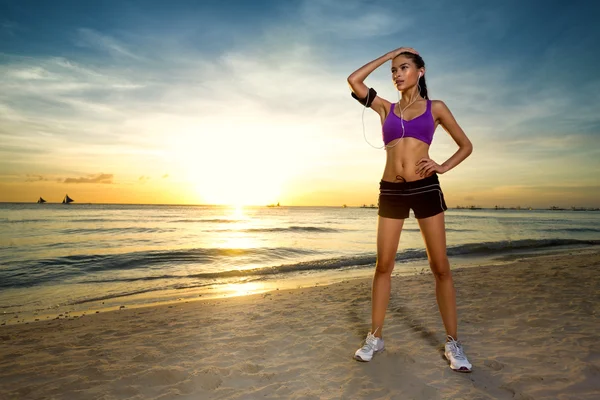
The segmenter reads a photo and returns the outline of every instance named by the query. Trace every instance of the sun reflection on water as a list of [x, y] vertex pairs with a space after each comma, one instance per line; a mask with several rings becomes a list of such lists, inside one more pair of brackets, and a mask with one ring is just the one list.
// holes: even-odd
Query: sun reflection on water
[[236, 283], [226, 284], [223, 289], [224, 295], [231, 297], [238, 296], [242, 296], [246, 295], [260, 293], [272, 289], [267, 285], [263, 283], [259, 282], [245, 282], [241, 283]]
[[244, 206], [242, 205], [236, 205], [231, 207], [231, 215], [232, 219], [237, 220], [242, 220], [247, 218], [247, 217], [244, 211]]
[[215, 235], [213, 245], [214, 247], [230, 249], [247, 249], [259, 247], [259, 243], [255, 236], [244, 231], [252, 225], [251, 218], [246, 213], [243, 205], [238, 205], [230, 207], [227, 218], [235, 222], [227, 224], [227, 230], [220, 235]]

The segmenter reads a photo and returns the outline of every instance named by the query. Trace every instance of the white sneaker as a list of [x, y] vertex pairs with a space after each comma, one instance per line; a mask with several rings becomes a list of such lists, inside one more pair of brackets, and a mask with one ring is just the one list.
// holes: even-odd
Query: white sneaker
[[472, 366], [469, 362], [463, 351], [462, 344], [451, 336], [447, 336], [447, 341], [445, 345], [445, 356], [448, 361], [450, 361], [450, 366], [452, 370], [460, 372], [472, 372]]
[[354, 358], [359, 361], [367, 362], [371, 360], [374, 354], [380, 352], [384, 350], [384, 342], [382, 338], [375, 337], [371, 332], [369, 332], [363, 346], [355, 352]]

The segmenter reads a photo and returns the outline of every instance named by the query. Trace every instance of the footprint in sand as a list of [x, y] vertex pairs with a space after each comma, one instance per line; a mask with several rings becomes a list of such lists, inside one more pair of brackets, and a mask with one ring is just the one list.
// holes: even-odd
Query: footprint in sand
[[253, 374], [257, 373], [263, 369], [264, 368], [263, 366], [250, 363], [245, 363], [239, 367], [239, 370], [243, 372]]
[[138, 354], [132, 358], [132, 361], [137, 362], [144, 363], [155, 362], [163, 358], [165, 358], [158, 352], [154, 352], [150, 351], [148, 352], [143, 352], [139, 354]]
[[252, 313], [249, 315], [250, 320], [254, 321], [257, 320], [263, 319], [264, 316], [262, 314]]
[[524, 393], [518, 391], [509, 385], [503, 385], [499, 388], [505, 390], [511, 393], [513, 399], [518, 400], [535, 400], [535, 398], [531, 396]]
[[214, 390], [218, 388], [222, 384], [222, 380], [217, 372], [212, 369], [208, 368], [200, 371], [195, 375], [194, 379], [195, 383], [199, 384], [199, 386], [206, 390]]
[[346, 332], [347, 331], [345, 328], [337, 326], [330, 326], [326, 328], [320, 333], [325, 334], [341, 334]]
[[157, 386], [173, 385], [184, 381], [188, 378], [189, 374], [182, 368], [153, 368], [144, 374], [140, 377], [139, 382], [146, 386], [152, 387]]
[[505, 365], [495, 360], [486, 360], [484, 363], [484, 365], [495, 371], [499, 371], [503, 369]]
[[261, 334], [256, 334], [252, 335], [249, 335], [240, 337], [236, 340], [239, 342], [245, 342], [243, 343], [250, 342], [255, 342], [266, 339], [265, 338], [265, 335]]
[[86, 333], [88, 334], [81, 335], [76, 338], [80, 339], [81, 341], [85, 341], [95, 339], [96, 337], [97, 336], [92, 333]]

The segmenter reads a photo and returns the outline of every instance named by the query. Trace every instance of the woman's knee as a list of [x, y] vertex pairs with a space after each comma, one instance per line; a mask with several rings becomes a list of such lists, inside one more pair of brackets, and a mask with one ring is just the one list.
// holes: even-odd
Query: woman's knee
[[451, 280], [452, 276], [450, 266], [448, 260], [430, 261], [430, 266], [433, 274], [436, 280], [440, 281]]
[[380, 274], [384, 274], [391, 275], [395, 265], [395, 259], [388, 259], [390, 260], [382, 259], [378, 259], [376, 263], [376, 273]]

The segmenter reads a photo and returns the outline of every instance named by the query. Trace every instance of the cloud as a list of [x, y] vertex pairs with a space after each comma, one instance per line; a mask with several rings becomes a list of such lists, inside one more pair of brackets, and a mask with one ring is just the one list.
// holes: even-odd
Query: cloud
[[0, 20], [0, 32], [3, 32], [12, 37], [15, 37], [17, 32], [23, 30], [23, 28], [17, 23], [13, 21], [6, 20], [2, 20], [1, 22]]
[[151, 179], [151, 177], [147, 176], [140, 176], [138, 179], [141, 184], [145, 183]]
[[[107, 123], [116, 123], [127, 117], [121, 110], [121, 102], [134, 100], [128, 93], [140, 88], [122, 75], [109, 69], [101, 72], [67, 59], [54, 57], [44, 58], [18, 57], [9, 57], [10, 62], [0, 65], [0, 117], [5, 133], [20, 139], [22, 130], [35, 133], [40, 132], [55, 136], [68, 136], [73, 141], [89, 141], [89, 134], [105, 128]], [[91, 125], [92, 121], [100, 123]]]
[[75, 43], [80, 46], [91, 47], [108, 53], [114, 57], [124, 57], [136, 60], [143, 60], [143, 58], [129, 50], [126, 45], [113, 37], [88, 28], [80, 28], [78, 31], [79, 36]]
[[52, 180], [41, 175], [37, 175], [27, 174], [26, 177], [25, 182], [34, 182], [45, 181], [49, 181]]
[[92, 183], [113, 184], [113, 174], [107, 174], [102, 173], [94, 175], [88, 175], [88, 177], [72, 178], [66, 178], [63, 183], [68, 183], [83, 184]]
[[[426, 57], [429, 88], [434, 97], [446, 102], [475, 145], [475, 152], [453, 177], [490, 186], [558, 179], [560, 183], [576, 175], [579, 182], [590, 180], [599, 167], [600, 153], [596, 144], [600, 127], [598, 108], [600, 80], [590, 80], [576, 90], [559, 80], [548, 85], [547, 75], [522, 74], [529, 57], [489, 57], [491, 50], [474, 47], [475, 38], [458, 47], [447, 47], [455, 32], [442, 38], [421, 29], [424, 24], [418, 13], [396, 12], [395, 2], [382, 2], [310, 0], [291, 10], [282, 4], [282, 16], [261, 24], [256, 36], [242, 36], [232, 27], [230, 40], [214, 43], [210, 50], [189, 43], [189, 31], [146, 31], [142, 36], [135, 23], [111, 32], [82, 27], [70, 32], [79, 48], [56, 49], [55, 56], [19, 56], [2, 54], [0, 66], [0, 114], [1, 168], [20, 168], [21, 173], [51, 173], [55, 176], [79, 175], [83, 165], [87, 171], [102, 170], [109, 155], [118, 174], [130, 174], [126, 180], [144, 182], [151, 176], [179, 179], [183, 171], [201, 175], [218, 167], [206, 163], [220, 153], [219, 163], [233, 158], [241, 165], [258, 160], [265, 163], [254, 172], [267, 174], [274, 164], [290, 178], [317, 173], [323, 180], [337, 180], [342, 174], [362, 183], [380, 173], [382, 153], [371, 150], [362, 138], [361, 107], [350, 98], [345, 78], [355, 69], [396, 45], [399, 38], [422, 44], [417, 47]], [[490, 11], [466, 10], [453, 4], [452, 15], [467, 14], [462, 25], [456, 27], [462, 37], [471, 37], [475, 28], [467, 22], [490, 28], [481, 35], [506, 39], [512, 16]], [[388, 100], [397, 100], [385, 64], [367, 79]], [[457, 147], [440, 128], [431, 151], [437, 161], [450, 156]], [[380, 144], [380, 119], [368, 111], [365, 117], [367, 137], [371, 142]], [[91, 183], [94, 177], [69, 178], [70, 182]], [[440, 13], [439, 1], [422, 7]], [[430, 27], [443, 31], [450, 22]], [[302, 166], [300, 170], [285, 169], [295, 163]]]
[[312, 36], [324, 38], [334, 37], [345, 40], [372, 38], [390, 35], [412, 27], [412, 19], [405, 14], [390, 12], [390, 5], [380, 5], [372, 2], [366, 6], [364, 2], [353, 0], [307, 0], [302, 3], [299, 12], [302, 21]]
[[526, 186], [522, 185], [508, 186], [497, 187], [496, 190], [509, 192], [534, 194], [540, 196], [551, 194], [588, 195], [600, 195], [600, 185], [590, 185], [571, 183], [572, 184], [552, 185], [554, 184], [531, 185]]

